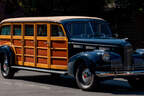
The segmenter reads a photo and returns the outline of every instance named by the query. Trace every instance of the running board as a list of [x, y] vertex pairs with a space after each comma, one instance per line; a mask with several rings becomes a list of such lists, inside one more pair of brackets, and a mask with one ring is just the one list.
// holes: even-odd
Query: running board
[[46, 69], [34, 68], [29, 67], [15, 66], [11, 66], [11, 68], [19, 69], [33, 71], [44, 72], [48, 73], [52, 73], [63, 74], [67, 74], [67, 71], [63, 71], [55, 70]]

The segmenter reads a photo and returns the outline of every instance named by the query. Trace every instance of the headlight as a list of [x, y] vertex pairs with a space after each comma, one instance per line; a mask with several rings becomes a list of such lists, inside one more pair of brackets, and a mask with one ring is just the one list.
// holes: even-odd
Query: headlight
[[136, 49], [136, 53], [143, 55], [144, 53], [144, 49]]
[[109, 61], [110, 59], [110, 54], [109, 53], [105, 53], [102, 55], [102, 59], [105, 61]]

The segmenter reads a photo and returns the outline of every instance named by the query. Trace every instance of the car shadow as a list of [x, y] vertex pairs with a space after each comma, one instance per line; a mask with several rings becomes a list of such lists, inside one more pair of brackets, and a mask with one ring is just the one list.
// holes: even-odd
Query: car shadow
[[75, 79], [69, 76], [65, 76], [61, 75], [60, 76], [46, 75], [36, 75], [32, 76], [15, 76], [14, 79], [27, 81], [37, 83], [46, 84], [60, 86], [72, 88], [78, 88], [76, 84]]
[[[22, 80], [36, 83], [45, 84], [58, 86], [71, 88], [78, 89], [80, 90], [77, 86], [74, 78], [73, 78], [69, 76], [65, 76], [61, 75], [62, 76], [55, 77], [51, 75], [36, 75], [34, 76], [15, 76], [14, 80], [15, 79], [18, 80]], [[94, 91], [88, 91], [91, 92], [108, 93], [110, 93], [120, 95], [144, 95], [144, 90], [140, 90], [132, 89], [128, 83], [126, 82], [128, 81], [118, 80], [109, 80], [102, 82], [100, 85], [99, 89]]]

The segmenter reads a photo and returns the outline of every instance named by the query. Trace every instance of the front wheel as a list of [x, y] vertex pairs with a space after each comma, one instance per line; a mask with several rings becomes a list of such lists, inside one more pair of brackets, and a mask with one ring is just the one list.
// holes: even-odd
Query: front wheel
[[4, 55], [0, 57], [2, 58], [1, 61], [1, 71], [2, 77], [7, 78], [5, 79], [9, 79], [13, 78], [16, 71], [15, 70], [11, 68], [10, 64], [13, 63], [11, 59], [11, 58], [8, 57], [10, 56]]
[[83, 90], [92, 90], [96, 88], [97, 86], [98, 88], [99, 81], [98, 83], [98, 79], [92, 71], [87, 67], [83, 65], [80, 65], [77, 69], [76, 74], [76, 78], [75, 76], [77, 84], [79, 87], [80, 88]]

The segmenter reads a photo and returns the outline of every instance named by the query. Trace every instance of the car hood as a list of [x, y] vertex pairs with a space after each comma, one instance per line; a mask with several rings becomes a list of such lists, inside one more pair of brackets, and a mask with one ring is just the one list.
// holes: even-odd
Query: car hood
[[123, 46], [131, 46], [131, 44], [125, 40], [123, 39], [117, 39], [112, 38], [108, 39], [71, 39], [70, 42], [76, 43], [80, 43], [93, 44], [97, 44], [110, 45]]

